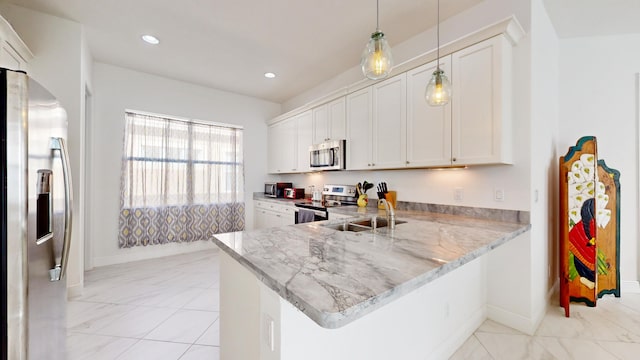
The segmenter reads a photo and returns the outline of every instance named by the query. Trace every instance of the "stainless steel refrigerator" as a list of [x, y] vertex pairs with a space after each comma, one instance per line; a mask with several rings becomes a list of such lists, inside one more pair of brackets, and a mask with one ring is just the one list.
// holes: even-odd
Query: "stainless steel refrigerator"
[[1, 144], [0, 149], [2, 190], [0, 191], [2, 259], [2, 358], [14, 360], [33, 359], [66, 359], [66, 309], [67, 295], [65, 273], [69, 252], [71, 229], [71, 183], [68, 158], [65, 143], [67, 132], [66, 112], [49, 92], [24, 73], [0, 68], [0, 134]]

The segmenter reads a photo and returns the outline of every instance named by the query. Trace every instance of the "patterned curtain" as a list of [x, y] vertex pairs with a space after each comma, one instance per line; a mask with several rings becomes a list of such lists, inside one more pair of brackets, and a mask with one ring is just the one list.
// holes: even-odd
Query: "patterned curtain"
[[196, 123], [131, 112], [127, 112], [121, 178], [121, 188], [118, 244], [121, 248], [179, 242], [188, 242], [211, 239], [212, 234], [244, 230], [242, 129], [228, 126]]

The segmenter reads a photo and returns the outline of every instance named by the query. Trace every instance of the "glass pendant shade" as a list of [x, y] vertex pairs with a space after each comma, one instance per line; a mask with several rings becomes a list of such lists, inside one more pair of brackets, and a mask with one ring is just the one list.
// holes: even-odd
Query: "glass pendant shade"
[[384, 78], [389, 74], [393, 66], [393, 61], [391, 51], [382, 31], [375, 31], [372, 35], [363, 53], [361, 60], [361, 65], [363, 73], [366, 77], [372, 80], [376, 80]]
[[452, 93], [451, 89], [451, 85], [447, 77], [444, 72], [438, 68], [436, 71], [434, 71], [431, 79], [426, 88], [425, 98], [429, 105], [434, 106], [439, 106], [446, 105], [449, 101]]

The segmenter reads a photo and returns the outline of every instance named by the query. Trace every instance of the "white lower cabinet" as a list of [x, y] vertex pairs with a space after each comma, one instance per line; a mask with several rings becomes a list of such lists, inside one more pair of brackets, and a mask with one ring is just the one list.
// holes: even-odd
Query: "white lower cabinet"
[[256, 200], [254, 204], [254, 229], [260, 229], [290, 225], [295, 224], [295, 206], [275, 203], [266, 201], [262, 201]]

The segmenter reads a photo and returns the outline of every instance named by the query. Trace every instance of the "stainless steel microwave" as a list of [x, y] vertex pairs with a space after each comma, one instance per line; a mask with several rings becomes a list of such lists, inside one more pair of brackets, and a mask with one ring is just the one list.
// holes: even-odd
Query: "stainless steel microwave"
[[346, 141], [344, 140], [332, 140], [310, 146], [309, 148], [310, 154], [310, 167], [314, 170], [341, 170], [345, 169]]

